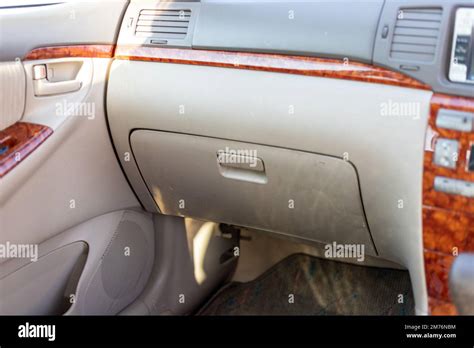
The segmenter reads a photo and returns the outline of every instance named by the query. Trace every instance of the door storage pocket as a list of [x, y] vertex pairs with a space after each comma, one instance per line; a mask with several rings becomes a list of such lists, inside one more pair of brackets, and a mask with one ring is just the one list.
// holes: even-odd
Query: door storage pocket
[[[71, 303], [71, 296], [74, 296], [78, 280], [86, 261], [88, 253], [88, 244], [82, 241], [77, 241], [54, 250], [34, 261], [29, 261], [0, 277], [0, 315], [60, 315], [67, 311]], [[12, 260], [6, 262], [16, 262], [21, 260]]]

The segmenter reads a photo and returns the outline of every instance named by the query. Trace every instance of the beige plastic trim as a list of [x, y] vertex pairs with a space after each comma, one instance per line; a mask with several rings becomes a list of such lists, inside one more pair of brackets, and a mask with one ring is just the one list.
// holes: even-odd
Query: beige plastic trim
[[[92, 91], [93, 83], [98, 82], [104, 83], [103, 78], [99, 76], [107, 69], [107, 64], [111, 59], [77, 58], [59, 58], [61, 59], [26, 61], [23, 63], [26, 74], [26, 105], [24, 121], [46, 125], [55, 130], [59, 128], [68, 119], [77, 118], [93, 120], [98, 115], [89, 115], [89, 111], [97, 112], [97, 107], [96, 103], [89, 100], [90, 93], [97, 93], [99, 87]], [[38, 65], [45, 65], [49, 68], [60, 66], [80, 67], [74, 77], [80, 88], [66, 93], [46, 93], [52, 95], [38, 95], [38, 80], [34, 80], [34, 67]], [[95, 73], [95, 66], [100, 70]], [[53, 85], [60, 82], [52, 82]]]
[[[125, 210], [114, 212], [97, 217], [71, 229], [64, 234], [69, 239], [84, 239], [90, 247], [88, 259], [81, 276], [75, 294], [76, 300], [64, 315], [115, 315], [136, 299], [145, 287], [150, 276], [154, 260], [155, 246], [155, 233], [151, 214], [140, 211]], [[133, 276], [134, 282], [129, 284], [130, 280], [122, 276], [128, 274], [127, 268], [130, 267], [129, 259], [124, 254], [124, 250], [111, 247], [112, 243], [118, 238], [117, 233], [119, 224], [124, 221], [131, 222], [139, 226], [141, 231], [135, 234], [135, 241], [141, 239], [145, 243], [138, 243], [142, 248], [134, 248], [132, 243], [130, 252], [142, 260], [142, 266]], [[116, 297], [107, 290], [107, 286], [103, 281], [104, 264], [106, 257], [112, 257], [116, 262], [109, 271], [122, 278], [113, 280], [116, 286], [114, 290], [120, 295]], [[120, 254], [110, 256], [110, 252]], [[60, 240], [56, 238], [56, 243]]]
[[[7, 61], [23, 57], [34, 48], [50, 46], [84, 44], [88, 43], [101, 44], [115, 44], [116, 38], [120, 24], [121, 17], [129, 2], [125, 0], [109, 0], [105, 1], [85, 0], [73, 0], [47, 1], [50, 5], [46, 6], [21, 6], [25, 5], [31, 5], [39, 1], [11, 0], [1, 0], [0, 7], [6, 6], [8, 8], [1, 8], [0, 15], [1, 30], [0, 37], [0, 61]], [[40, 2], [45, 5], [45, 0]]]
[[[0, 314], [63, 314], [51, 311], [57, 309], [56, 303], [65, 296], [69, 298], [74, 295], [74, 302], [65, 314], [76, 314], [87, 315], [94, 314], [111, 315], [116, 314], [135, 299], [143, 290], [150, 274], [154, 258], [154, 229], [151, 215], [140, 211], [125, 210], [105, 214], [80, 224], [49, 239], [38, 246], [38, 261], [31, 264], [30, 260], [14, 258], [0, 264], [0, 294], [4, 291], [17, 292], [20, 296], [13, 294], [0, 296]], [[112, 259], [119, 261], [108, 270], [120, 275], [126, 275], [130, 260], [123, 254], [123, 250], [111, 248], [111, 244], [119, 237], [116, 233], [122, 221], [133, 222], [142, 230], [135, 237], [146, 242], [134, 244], [131, 240], [131, 251], [143, 259], [143, 266], [137, 273], [137, 282], [132, 284], [130, 291], [122, 292], [120, 298], [111, 298], [102, 284], [92, 284], [95, 276], [100, 270], [106, 254], [110, 256], [110, 252], [119, 252], [121, 257], [112, 254]], [[87, 246], [87, 259], [81, 272], [77, 286], [71, 289], [66, 288], [67, 281], [78, 256], [84, 252], [83, 247], [78, 247], [84, 244]], [[120, 282], [117, 287], [128, 287], [124, 282]], [[141, 245], [145, 247], [136, 249], [132, 245]], [[72, 293], [65, 293], [64, 290], [70, 290]]]
[[[376, 255], [366, 222], [360, 197], [357, 173], [352, 165], [342, 159], [310, 153], [226, 140], [155, 131], [135, 130], [130, 137], [133, 152], [142, 174], [159, 207], [164, 214], [195, 217], [199, 219], [255, 228], [300, 237], [308, 240], [363, 245], [366, 254]], [[221, 170], [216, 153], [224, 149], [231, 149], [257, 155], [265, 164], [265, 173], [260, 172], [257, 177], [265, 180], [256, 180], [254, 168], [233, 168], [233, 176]]]
[[232, 273], [236, 266], [238, 259], [232, 258], [221, 264], [221, 256], [229, 250], [239, 246], [239, 241], [236, 237], [232, 238], [225, 238], [221, 236], [218, 224], [194, 219], [185, 219], [178, 217], [154, 214], [155, 236], [155, 259], [153, 269], [147, 286], [137, 300], [119, 314], [124, 315], [179, 315], [190, 314], [202, 305]]
[[[17, 269], [6, 276], [0, 279], [0, 287], [1, 291], [0, 304], [0, 315], [60, 315], [69, 301], [65, 293], [68, 281], [82, 256], [87, 255], [87, 244], [81, 241], [77, 241], [63, 246], [44, 255], [34, 262], [31, 262]], [[7, 269], [9, 265], [1, 266], [0, 271]]]
[[[306, 151], [340, 157], [346, 156], [355, 167], [359, 175], [362, 198], [370, 230], [380, 256], [408, 268], [411, 276], [418, 314], [427, 314], [427, 295], [423, 259], [421, 202], [424, 140], [432, 92], [398, 87], [343, 80], [234, 69], [145, 62], [115, 61], [112, 65], [108, 89], [107, 103], [110, 126], [116, 148], [129, 179], [144, 205], [151, 211], [157, 208], [134, 162], [125, 160], [124, 154], [130, 153], [129, 135], [132, 129], [143, 128], [213, 137]], [[403, 116], [390, 111], [390, 105], [412, 106], [415, 114]]]
[[[25, 63], [27, 78], [27, 97], [24, 121], [48, 125], [55, 132], [31, 154], [0, 180], [0, 243], [7, 241], [18, 243], [41, 243], [61, 232], [93, 217], [113, 211], [140, 206], [126, 180], [118, 163], [108, 134], [104, 106], [104, 95], [107, 71], [111, 59], [88, 59], [82, 59], [83, 63], [78, 76], [85, 84], [79, 91], [58, 96], [35, 97], [31, 75], [33, 63]], [[36, 61], [35, 64], [53, 61]], [[82, 112], [93, 110], [91, 115]], [[70, 112], [63, 112], [71, 105]]]
[[21, 119], [25, 106], [25, 73], [21, 61], [16, 61], [14, 62], [8, 62], [0, 63], [0, 130], [4, 129], [15, 123]]
[[82, 84], [79, 80], [75, 80], [56, 82], [50, 82], [46, 79], [34, 80], [35, 88], [35, 96], [44, 96], [51, 95], [68, 93], [76, 91], [80, 89]]

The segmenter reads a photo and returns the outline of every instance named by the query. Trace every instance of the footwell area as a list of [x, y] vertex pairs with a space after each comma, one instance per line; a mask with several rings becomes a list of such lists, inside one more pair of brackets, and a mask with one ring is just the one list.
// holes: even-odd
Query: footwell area
[[198, 314], [203, 315], [414, 315], [414, 303], [408, 271], [359, 266], [317, 258], [301, 254], [296, 254], [285, 259], [256, 279], [246, 283], [233, 282], [221, 289], [204, 307]]

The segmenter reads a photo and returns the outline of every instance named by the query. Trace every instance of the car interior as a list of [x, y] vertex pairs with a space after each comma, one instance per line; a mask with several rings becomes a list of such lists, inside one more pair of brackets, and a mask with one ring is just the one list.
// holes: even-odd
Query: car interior
[[105, 0], [1, 0], [0, 5], [0, 315], [186, 315], [195, 316], [290, 315], [343, 316], [474, 315], [474, 3], [470, 0]]

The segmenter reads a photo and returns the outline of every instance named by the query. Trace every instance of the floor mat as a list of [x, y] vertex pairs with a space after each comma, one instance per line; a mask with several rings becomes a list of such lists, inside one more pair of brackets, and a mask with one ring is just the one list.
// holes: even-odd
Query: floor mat
[[294, 254], [283, 260], [258, 278], [250, 282], [242, 283], [233, 282], [221, 289], [204, 307], [198, 314], [203, 315], [414, 315], [414, 303], [408, 271], [359, 266], [317, 258], [301, 254]]

